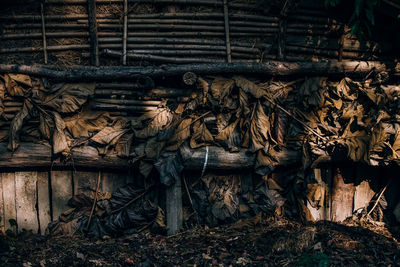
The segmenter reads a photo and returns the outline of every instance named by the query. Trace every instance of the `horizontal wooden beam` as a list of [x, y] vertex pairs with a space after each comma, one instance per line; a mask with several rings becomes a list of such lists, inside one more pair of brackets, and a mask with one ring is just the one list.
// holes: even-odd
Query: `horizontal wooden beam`
[[134, 66], [128, 67], [108, 67], [104, 68], [92, 67], [72, 67], [61, 69], [54, 69], [46, 66], [40, 65], [0, 64], [0, 73], [18, 73], [36, 76], [44, 76], [50, 78], [67, 81], [74, 80], [102, 80], [135, 79], [139, 76], [143, 75], [153, 77], [159, 77], [175, 75], [182, 75], [189, 71], [199, 74], [259, 74], [275, 76], [308, 75], [306, 76], [321, 75], [327, 76], [338, 75], [358, 75], [365, 74], [373, 70], [379, 72], [384, 71], [397, 74], [400, 72], [400, 63], [390, 62], [362, 61], [344, 61], [340, 62], [336, 61], [320, 62], [290, 62], [269, 61], [261, 63], [247, 63], [243, 62], [235, 63], [216, 63], [171, 65], [167, 65], [147, 67]]
[[[121, 158], [114, 154], [104, 156], [100, 156], [96, 148], [89, 146], [85, 146], [73, 148], [71, 154], [71, 159], [66, 162], [62, 162], [58, 159], [52, 159], [51, 147], [47, 144], [35, 143], [21, 143], [19, 148], [14, 152], [7, 151], [7, 143], [0, 143], [0, 169], [15, 168], [36, 168], [59, 167], [68, 167], [95, 169], [123, 169], [130, 166], [129, 160]], [[215, 146], [209, 146], [208, 151], [206, 169], [227, 169], [231, 170], [250, 169], [254, 167], [255, 159], [255, 154], [243, 149], [241, 151], [233, 153], [226, 151], [223, 148]], [[179, 151], [181, 155], [185, 169], [190, 169], [197, 170], [203, 168], [206, 154], [206, 148], [191, 149], [183, 145]], [[282, 165], [294, 164], [300, 160], [298, 152], [292, 151], [283, 151], [280, 155], [280, 161]]]

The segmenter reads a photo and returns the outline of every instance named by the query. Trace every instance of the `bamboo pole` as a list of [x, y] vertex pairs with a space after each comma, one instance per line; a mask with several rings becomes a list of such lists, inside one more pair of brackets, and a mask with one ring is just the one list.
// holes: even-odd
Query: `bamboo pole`
[[90, 51], [90, 57], [91, 65], [95, 66], [99, 66], [99, 56], [98, 37], [97, 32], [96, 11], [96, 4], [95, 0], [88, 0], [88, 10], [89, 30]]
[[[219, 40], [187, 38], [146, 38], [128, 37], [127, 42], [132, 43], [136, 43], [159, 44], [183, 44], [204, 45], [225, 45], [225, 41]], [[241, 42], [235, 41], [230, 43], [231, 45], [236, 46], [251, 48], [270, 48], [271, 44], [248, 42]], [[107, 38], [99, 38], [99, 43], [117, 43], [121, 41], [121, 38], [111, 38], [105, 37]]]
[[[224, 17], [223, 12], [219, 13], [208, 13], [194, 12], [192, 13], [163, 13], [141, 14], [129, 14], [127, 19], [189, 19], [220, 19]], [[239, 20], [267, 22], [277, 22], [280, 18], [273, 16], [262, 15], [244, 14], [229, 14], [229, 19], [234, 21], [235, 20]], [[46, 15], [46, 21], [59, 20], [87, 20], [88, 18], [87, 14], [62, 14], [58, 15]], [[40, 21], [42, 16], [32, 15], [0, 15], [0, 20], [9, 21], [13, 20], [18, 21], [28, 20], [29, 21]], [[120, 19], [116, 15], [102, 14], [97, 14], [97, 18], [102, 19]], [[312, 22], [316, 19], [312, 17], [303, 16], [303, 21], [308, 22]], [[330, 23], [337, 23], [326, 19], [324, 21], [329, 24]], [[317, 22], [322, 22], [320, 21], [314, 21]], [[295, 18], [297, 17], [293, 16]]]
[[[145, 54], [163, 56], [226, 56], [226, 51], [204, 50], [170, 50], [154, 49], [152, 50], [131, 50], [127, 52], [127, 53], [139, 55]], [[260, 52], [252, 53], [254, 52], [246, 53], [236, 53], [235, 52], [231, 53], [231, 55], [237, 58], [246, 58], [250, 59], [259, 57]]]
[[230, 63], [232, 62], [231, 54], [230, 37], [229, 31], [230, 33], [229, 26], [230, 28], [229, 21], [229, 14], [227, 0], [223, 0], [224, 16], [224, 20], [225, 36], [226, 54], [227, 58], [227, 62]]
[[[159, 4], [171, 4], [194, 5], [200, 5], [218, 7], [220, 7], [224, 4], [221, 2], [210, 0], [127, 0], [130, 2], [136, 3]], [[254, 4], [231, 3], [230, 6], [231, 8], [249, 10], [256, 10], [261, 6]], [[85, 0], [46, 0], [46, 3], [51, 4], [86, 4]], [[96, 3], [100, 4], [123, 3], [123, 0], [96, 0]]]
[[[220, 59], [202, 58], [190, 58], [186, 57], [182, 58], [175, 58], [154, 55], [144, 54], [135, 54], [128, 52], [127, 53], [127, 58], [137, 60], [142, 60], [158, 62], [169, 63], [177, 64], [194, 63], [214, 63], [223, 62], [225, 61]], [[106, 55], [114, 57], [120, 57], [121, 53], [120, 52], [107, 49], [106, 49], [101, 52], [105, 55]]]
[[155, 88], [153, 89], [140, 91], [136, 90], [132, 90], [128, 88], [121, 88], [118, 90], [116, 90], [112, 88], [98, 89], [96, 87], [95, 91], [95, 95], [127, 95], [137, 97], [150, 97], [153, 99], [159, 99], [167, 97], [175, 97], [173, 98], [181, 97], [185, 97], [190, 96], [193, 92], [194, 91], [186, 89], [166, 88]]
[[127, 61], [126, 63], [127, 55], [126, 57], [127, 51], [127, 40], [128, 24], [128, 20], [127, 16], [128, 10], [128, 1], [126, 0], [124, 0], [124, 18], [123, 27], [124, 25], [123, 32], [123, 37], [122, 44], [123, 42], [122, 55], [122, 65], [126, 65]]
[[44, 7], [42, 2], [41, 7], [41, 15], [42, 31], [43, 45], [44, 59], [44, 63], [46, 64], [48, 63], [47, 46], [46, 35], [45, 24]]

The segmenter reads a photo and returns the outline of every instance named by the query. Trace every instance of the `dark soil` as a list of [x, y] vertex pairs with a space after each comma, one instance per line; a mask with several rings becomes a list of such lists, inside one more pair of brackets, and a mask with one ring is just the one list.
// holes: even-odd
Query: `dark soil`
[[373, 223], [364, 224], [362, 228], [359, 223], [350, 223], [340, 224], [328, 222], [321, 222], [314, 224], [302, 224], [281, 219], [270, 218], [266, 220], [254, 220], [240, 221], [234, 225], [211, 228], [204, 226], [199, 227], [168, 237], [151, 233], [142, 233], [116, 238], [107, 238], [100, 240], [89, 239], [82, 236], [43, 237], [35, 235], [22, 235], [17, 238], [3, 238], [0, 266], [170, 266], [174, 265], [187, 266], [330, 266], [400, 266], [400, 251], [399, 242], [383, 224]]

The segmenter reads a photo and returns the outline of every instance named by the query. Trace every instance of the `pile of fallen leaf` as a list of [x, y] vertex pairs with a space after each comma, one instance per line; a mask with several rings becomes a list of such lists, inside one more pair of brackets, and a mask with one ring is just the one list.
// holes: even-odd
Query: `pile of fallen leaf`
[[2, 237], [2, 249], [0, 255], [0, 264], [6, 266], [157, 266], [161, 265], [202, 266], [243, 266], [247, 265], [274, 266], [397, 266], [399, 262], [400, 252], [399, 242], [385, 226], [369, 223], [360, 228], [360, 223], [352, 222], [341, 224], [329, 222], [322, 222], [306, 225], [291, 221], [258, 215], [256, 217], [240, 221], [230, 226], [224, 226], [212, 228], [205, 226], [198, 227], [169, 237], [157, 235], [146, 232], [101, 240], [92, 240], [82, 236], [62, 237], [44, 237], [25, 233], [16, 238]]

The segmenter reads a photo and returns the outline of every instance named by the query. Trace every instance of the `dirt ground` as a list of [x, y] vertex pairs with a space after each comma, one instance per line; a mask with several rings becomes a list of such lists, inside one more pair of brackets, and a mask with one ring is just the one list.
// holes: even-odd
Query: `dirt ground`
[[163, 266], [321, 266], [400, 266], [400, 249], [398, 240], [399, 232], [394, 230], [389, 231], [382, 223], [371, 223], [349, 222], [341, 224], [329, 222], [320, 222], [313, 224], [303, 224], [287, 220], [270, 217], [266, 219], [259, 218], [240, 221], [234, 225], [211, 228], [200, 226], [169, 237], [148, 232], [144, 232], [118, 238], [105, 238], [98, 241], [81, 236], [71, 236], [46, 237], [35, 235], [23, 234], [16, 238], [2, 238], [0, 262], [0, 266]]

